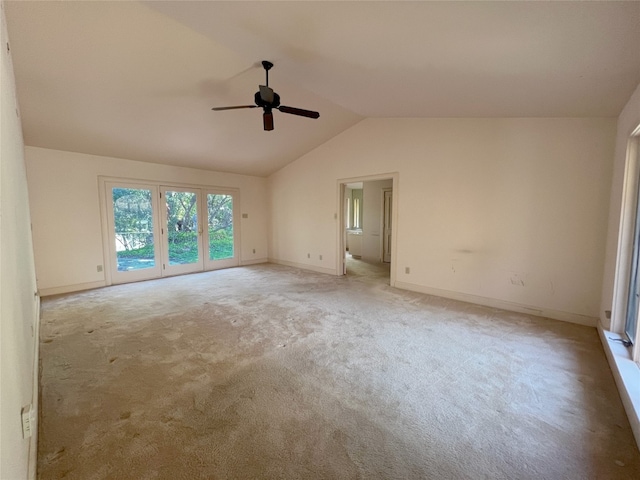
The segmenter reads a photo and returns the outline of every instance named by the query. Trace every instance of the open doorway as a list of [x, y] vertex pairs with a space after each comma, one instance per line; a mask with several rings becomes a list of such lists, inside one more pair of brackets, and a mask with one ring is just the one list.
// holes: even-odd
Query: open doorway
[[341, 211], [339, 222], [339, 258], [340, 264], [338, 270], [344, 275], [382, 279], [392, 286], [395, 282], [395, 273], [393, 268], [395, 256], [395, 226], [397, 194], [397, 174], [383, 175], [340, 180], [339, 187]]

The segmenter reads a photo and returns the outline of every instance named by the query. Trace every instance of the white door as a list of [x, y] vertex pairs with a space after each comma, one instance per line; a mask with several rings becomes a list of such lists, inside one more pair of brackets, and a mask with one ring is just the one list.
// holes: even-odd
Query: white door
[[161, 186], [162, 224], [161, 229], [163, 249], [162, 275], [164, 276], [196, 272], [204, 270], [203, 239], [203, 228], [200, 213], [202, 209], [202, 195], [200, 189]]
[[112, 283], [125, 283], [161, 277], [161, 254], [159, 246], [160, 231], [158, 219], [158, 188], [152, 185], [118, 182], [106, 182], [105, 186], [108, 233], [109, 237], [108, 254]]
[[392, 190], [388, 190], [384, 189], [383, 224], [383, 261], [387, 263], [391, 263], [391, 249], [392, 227]]
[[204, 191], [204, 204], [206, 208], [206, 228], [204, 234], [205, 253], [204, 257], [206, 270], [232, 267], [239, 265], [239, 231], [235, 221], [239, 216], [239, 208], [238, 193], [234, 191], [214, 190]]

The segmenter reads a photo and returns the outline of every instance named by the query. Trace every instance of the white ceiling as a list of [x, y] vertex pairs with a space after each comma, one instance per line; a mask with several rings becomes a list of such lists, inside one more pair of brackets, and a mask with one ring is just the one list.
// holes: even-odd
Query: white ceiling
[[[145, 2], [6, 2], [5, 7], [26, 145], [214, 170], [266, 176], [367, 117], [515, 117], [617, 116], [640, 81], [640, 2], [367, 2], [300, 1], [296, 2], [199, 2], [177, 1]], [[263, 58], [276, 63], [269, 80], [285, 105], [320, 111], [320, 119], [314, 120], [275, 112], [275, 131], [263, 132], [260, 109], [213, 112], [210, 107], [253, 103], [253, 94], [264, 81]]]

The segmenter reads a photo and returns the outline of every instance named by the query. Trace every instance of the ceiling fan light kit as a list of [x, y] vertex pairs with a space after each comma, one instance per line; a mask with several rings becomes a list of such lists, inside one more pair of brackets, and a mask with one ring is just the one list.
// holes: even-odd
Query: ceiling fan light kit
[[215, 107], [211, 110], [218, 111], [239, 109], [254, 108], [262, 107], [263, 111], [263, 126], [265, 131], [270, 131], [274, 130], [273, 111], [274, 108], [284, 113], [316, 119], [321, 115], [318, 112], [294, 107], [285, 106], [280, 104], [280, 96], [269, 87], [269, 70], [274, 66], [271, 62], [264, 60], [262, 63], [266, 76], [266, 85], [259, 85], [259, 91], [255, 93], [254, 98], [255, 105], [247, 105], [223, 107]]

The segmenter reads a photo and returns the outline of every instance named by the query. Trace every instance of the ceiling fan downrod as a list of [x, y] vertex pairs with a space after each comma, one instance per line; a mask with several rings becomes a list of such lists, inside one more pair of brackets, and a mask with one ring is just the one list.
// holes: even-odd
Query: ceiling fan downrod
[[265, 68], [266, 76], [266, 85], [268, 88], [269, 84], [269, 70], [274, 66], [273, 63], [269, 62], [270, 61], [263, 60], [262, 63], [264, 70]]

